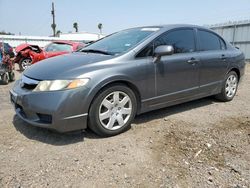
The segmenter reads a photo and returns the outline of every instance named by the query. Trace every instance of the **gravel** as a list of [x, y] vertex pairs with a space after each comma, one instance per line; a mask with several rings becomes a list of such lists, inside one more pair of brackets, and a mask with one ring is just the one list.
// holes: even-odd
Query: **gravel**
[[120, 135], [109, 138], [101, 138], [89, 131], [60, 134], [44, 129], [32, 127], [15, 116], [14, 111], [9, 101], [8, 91], [13, 83], [6, 86], [0, 84], [0, 187], [105, 187], [227, 187], [240, 188], [249, 187], [250, 183], [250, 83], [250, 65], [248, 65], [244, 79], [240, 86], [236, 98], [231, 102], [225, 103], [219, 102], [211, 97], [190, 102], [137, 116], [130, 130]]

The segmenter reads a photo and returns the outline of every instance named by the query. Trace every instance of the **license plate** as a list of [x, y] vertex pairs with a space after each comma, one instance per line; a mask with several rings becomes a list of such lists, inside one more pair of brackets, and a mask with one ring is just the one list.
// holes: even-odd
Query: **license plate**
[[11, 90], [10, 91], [10, 99], [12, 103], [16, 103], [17, 101], [17, 94]]

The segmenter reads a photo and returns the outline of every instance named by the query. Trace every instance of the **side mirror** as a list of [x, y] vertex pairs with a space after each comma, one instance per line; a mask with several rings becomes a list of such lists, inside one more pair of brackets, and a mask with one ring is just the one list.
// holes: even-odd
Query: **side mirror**
[[154, 62], [158, 61], [159, 59], [160, 61], [161, 56], [167, 55], [171, 55], [174, 54], [174, 49], [172, 45], [163, 45], [159, 46], [155, 49], [154, 54], [154, 58], [155, 56]]
[[154, 54], [156, 56], [173, 55], [172, 54], [174, 53], [174, 49], [172, 45], [163, 45], [159, 46], [155, 49]]

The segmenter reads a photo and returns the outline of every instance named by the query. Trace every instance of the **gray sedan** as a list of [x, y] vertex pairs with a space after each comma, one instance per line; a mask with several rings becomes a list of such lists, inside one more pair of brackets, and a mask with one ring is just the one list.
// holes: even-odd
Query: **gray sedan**
[[24, 72], [21, 79], [17, 81], [10, 92], [11, 100], [14, 105], [16, 113], [20, 118], [32, 125], [64, 132], [89, 128], [98, 134], [104, 136], [112, 136], [128, 130], [136, 114], [142, 113], [204, 97], [213, 95], [222, 101], [231, 101], [236, 93], [239, 81], [243, 76], [245, 67], [244, 54], [227, 42], [220, 36], [212, 31], [202, 27], [190, 25], [167, 25], [165, 26], [154, 26], [134, 28], [121, 31], [106, 37], [92, 44], [77, 52], [48, 59], [34, 65]]

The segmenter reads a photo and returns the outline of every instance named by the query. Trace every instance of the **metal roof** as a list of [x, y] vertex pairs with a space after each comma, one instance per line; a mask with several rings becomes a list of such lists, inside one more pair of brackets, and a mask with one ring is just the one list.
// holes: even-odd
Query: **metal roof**
[[241, 21], [233, 21], [233, 22], [231, 21], [224, 23], [215, 24], [211, 25], [205, 25], [208, 27], [212, 29], [217, 28], [227, 27], [238, 26], [245, 26], [250, 25], [250, 20], [245, 20]]

